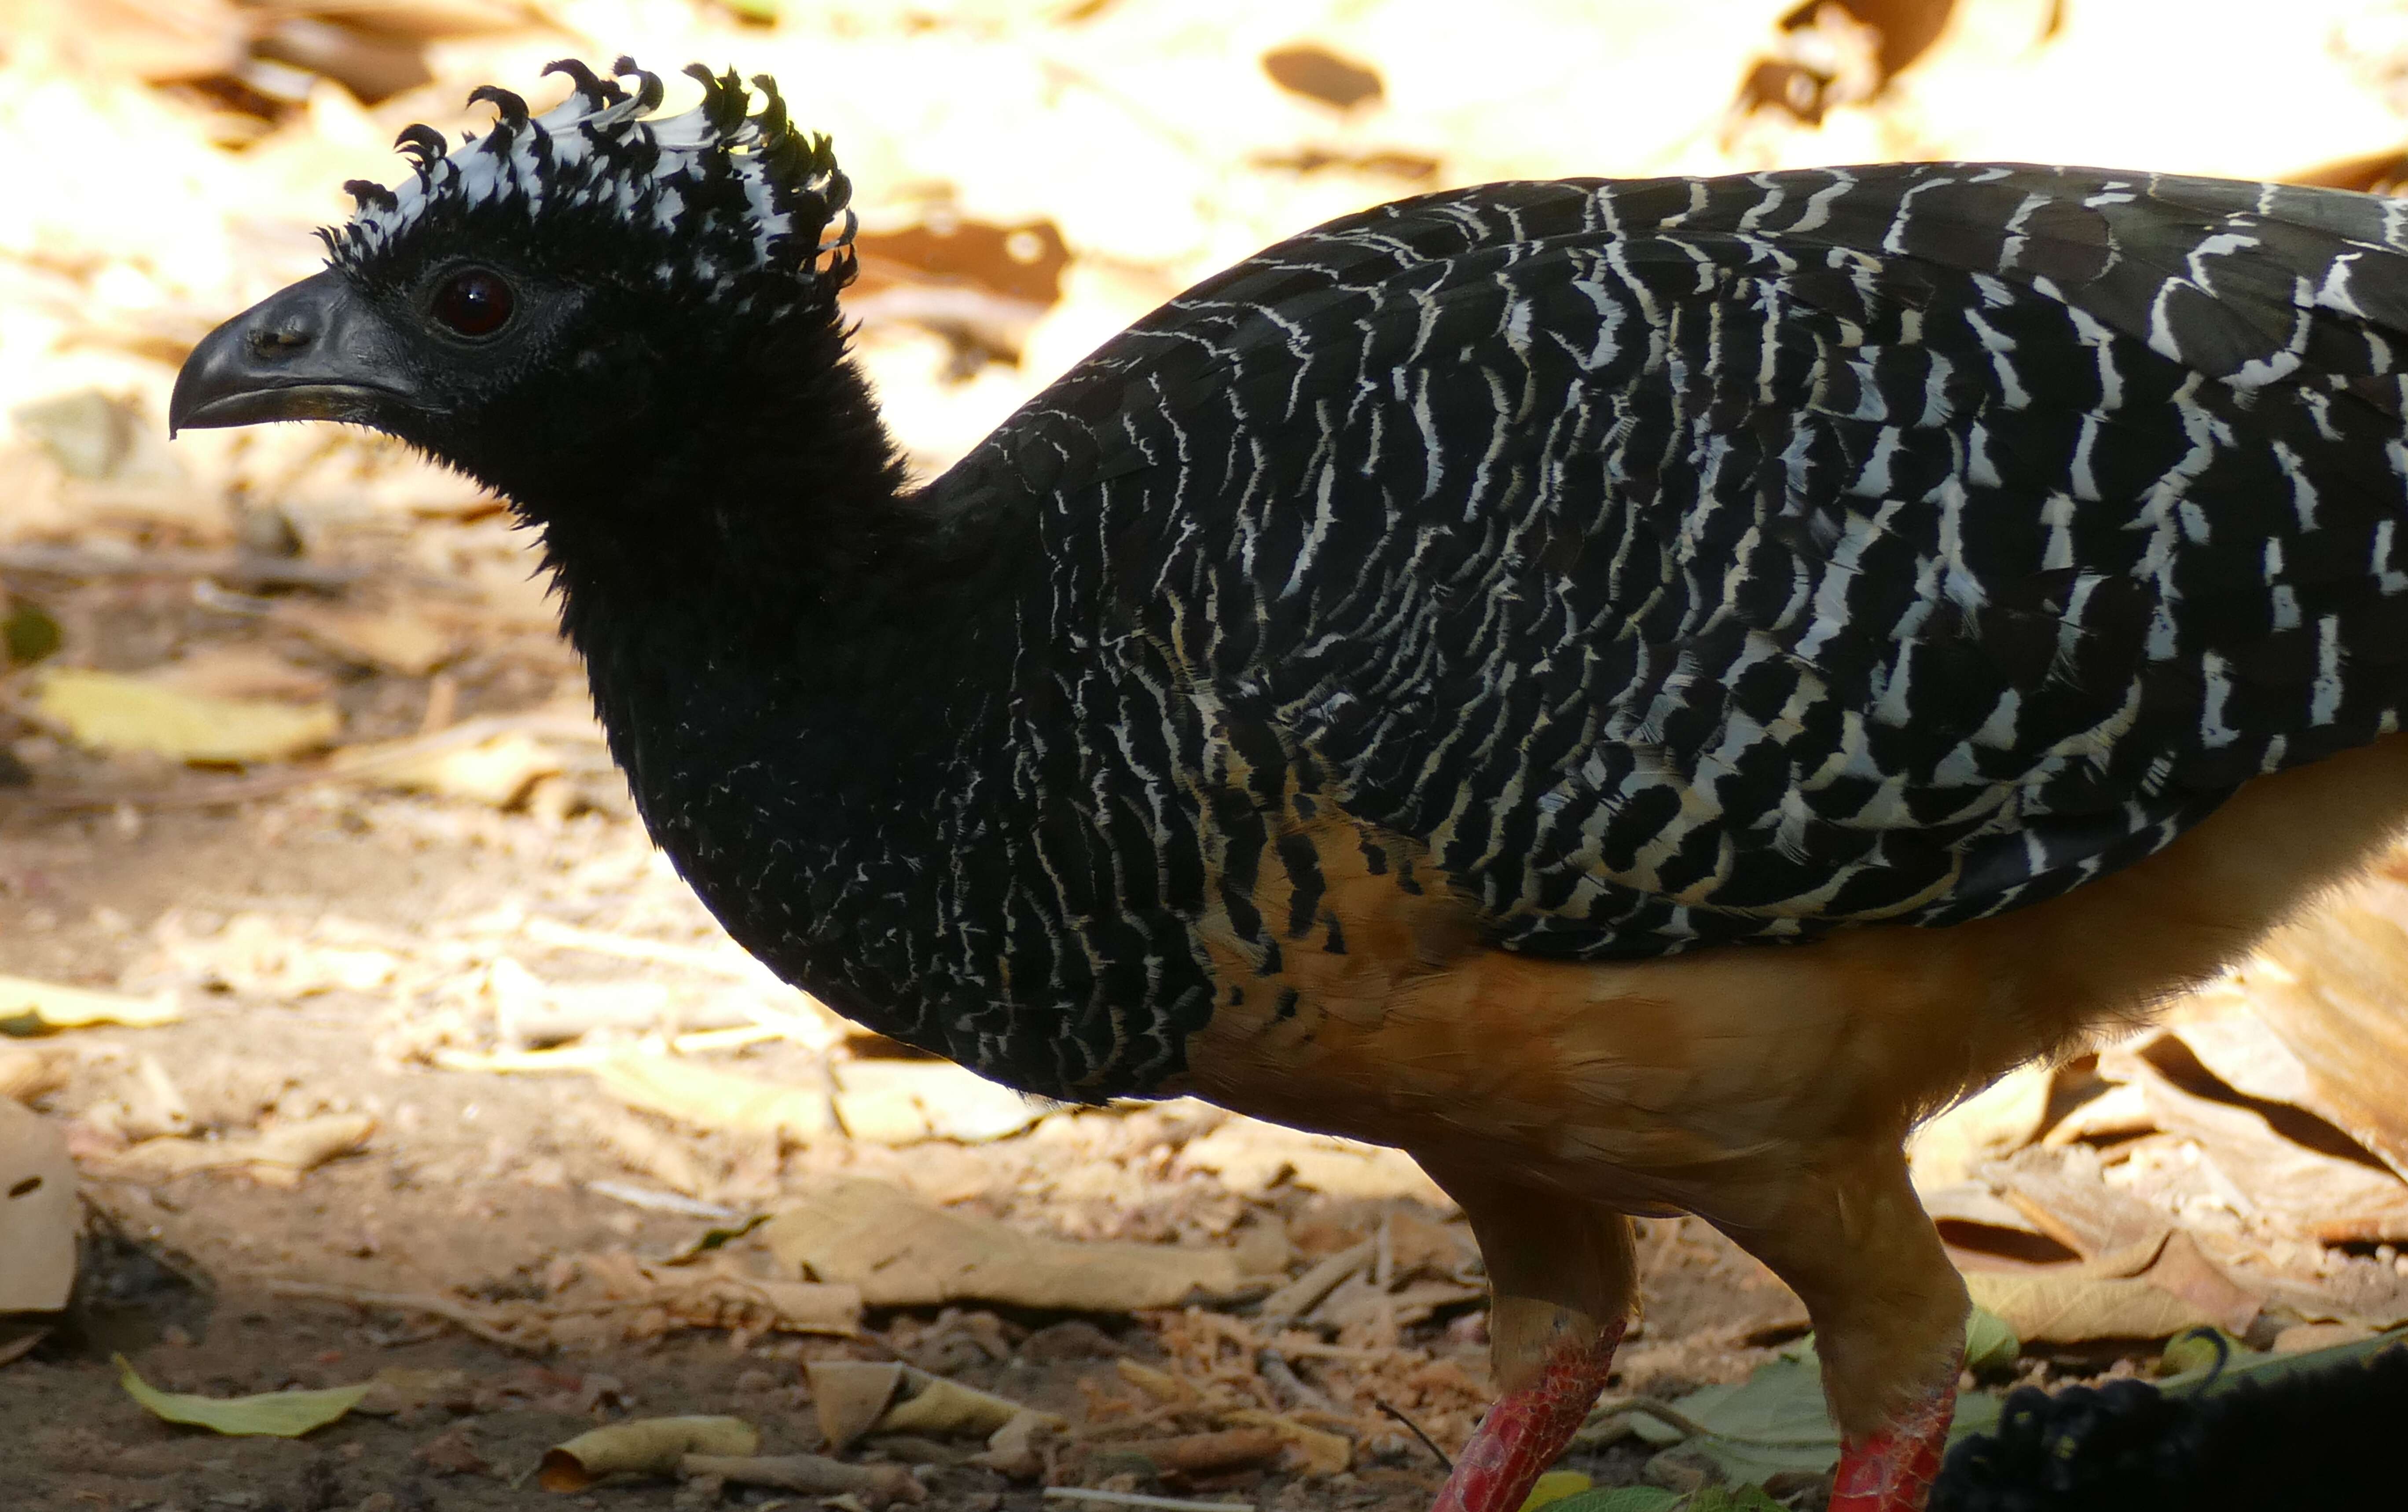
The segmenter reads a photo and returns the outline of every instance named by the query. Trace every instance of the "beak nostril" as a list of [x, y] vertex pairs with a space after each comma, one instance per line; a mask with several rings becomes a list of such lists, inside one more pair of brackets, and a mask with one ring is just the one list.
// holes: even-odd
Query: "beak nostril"
[[308, 346], [312, 339], [312, 334], [305, 328], [288, 326], [280, 328], [263, 329], [254, 333], [251, 341], [255, 352], [260, 355], [288, 354]]

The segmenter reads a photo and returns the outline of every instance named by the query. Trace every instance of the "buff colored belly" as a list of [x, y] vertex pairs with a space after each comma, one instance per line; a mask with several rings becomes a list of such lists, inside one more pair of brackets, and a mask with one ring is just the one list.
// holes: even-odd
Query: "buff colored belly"
[[[1481, 947], [1472, 910], [1421, 867], [1411, 842], [1369, 830], [1329, 807], [1290, 832], [1312, 846], [1325, 888], [1310, 927], [1289, 934], [1270, 964], [1219, 917], [1204, 926], [1219, 988], [1214, 1019], [1188, 1043], [1190, 1073], [1177, 1089], [1277, 1121], [1401, 1147], [1445, 1166], [1499, 1165], [1524, 1180], [1634, 1209], [1670, 1205], [1744, 1226], [1775, 1213], [1803, 1166], [1837, 1141], [1899, 1140], [1912, 1120], [2027, 1059], [2062, 1048], [2102, 1020], [2134, 1014], [2231, 962], [2312, 892], [2364, 865], [2408, 816], [2408, 737], [2398, 736], [2310, 767], [2258, 781], [2157, 857], [2060, 897], [1997, 919], [1942, 929], [1870, 926], [1799, 947], [1730, 946], [1657, 961], [1594, 963], [1537, 960]], [[1288, 920], [1291, 886], [1281, 867], [1263, 867], [1252, 899], [1265, 920]]]

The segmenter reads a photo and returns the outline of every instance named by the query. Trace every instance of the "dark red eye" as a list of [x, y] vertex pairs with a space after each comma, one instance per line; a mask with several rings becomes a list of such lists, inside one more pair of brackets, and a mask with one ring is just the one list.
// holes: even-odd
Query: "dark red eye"
[[483, 269], [469, 269], [452, 276], [437, 291], [431, 308], [435, 319], [458, 335], [479, 337], [493, 335], [509, 321], [514, 307], [514, 296], [508, 283], [496, 274]]

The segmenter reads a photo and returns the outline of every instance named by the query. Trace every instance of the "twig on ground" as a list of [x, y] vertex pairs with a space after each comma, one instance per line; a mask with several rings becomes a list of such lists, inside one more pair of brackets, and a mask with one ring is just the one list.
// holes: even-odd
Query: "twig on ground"
[[267, 1290], [275, 1295], [342, 1302], [358, 1307], [418, 1313], [439, 1318], [481, 1339], [515, 1352], [536, 1354], [547, 1351], [549, 1343], [521, 1338], [486, 1321], [466, 1305], [431, 1295], [385, 1293], [324, 1283], [279, 1279], [267, 1282]]
[[1278, 1348], [1265, 1347], [1257, 1356], [1257, 1372], [1292, 1406], [1300, 1406], [1325, 1412], [1335, 1412], [1335, 1405], [1326, 1394], [1297, 1376]]
[[1385, 1400], [1374, 1399], [1374, 1405], [1382, 1413], [1401, 1424], [1435, 1456], [1445, 1470], [1451, 1474], [1454, 1468], [1453, 1461], [1412, 1419]]

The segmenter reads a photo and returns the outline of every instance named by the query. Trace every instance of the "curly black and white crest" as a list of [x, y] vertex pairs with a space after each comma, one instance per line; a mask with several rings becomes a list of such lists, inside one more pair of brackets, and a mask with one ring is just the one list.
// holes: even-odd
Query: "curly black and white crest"
[[578, 232], [632, 234], [660, 245], [641, 270], [663, 283], [695, 280], [719, 290], [751, 275], [779, 275], [832, 292], [851, 276], [854, 218], [847, 207], [851, 188], [825, 138], [795, 130], [772, 78], [755, 75], [749, 89], [732, 70], [716, 77], [699, 64], [686, 69], [706, 90], [701, 104], [681, 115], [655, 115], [666, 93], [660, 78], [622, 57], [613, 74], [636, 82], [633, 93], [572, 59], [554, 62], [544, 72], [566, 74], [577, 87], [566, 103], [538, 117], [510, 91], [484, 85], [469, 97], [496, 107], [495, 125], [481, 139], [466, 133], [456, 151], [433, 127], [413, 125], [401, 132], [395, 146], [414, 159], [415, 175], [393, 189], [366, 179], [345, 184], [359, 205], [350, 223], [322, 233], [337, 267], [372, 279], [429, 232], [543, 230], [543, 241], [569, 245]]

